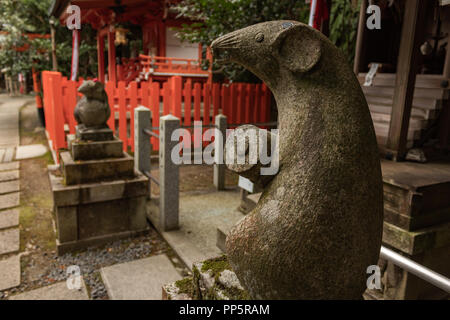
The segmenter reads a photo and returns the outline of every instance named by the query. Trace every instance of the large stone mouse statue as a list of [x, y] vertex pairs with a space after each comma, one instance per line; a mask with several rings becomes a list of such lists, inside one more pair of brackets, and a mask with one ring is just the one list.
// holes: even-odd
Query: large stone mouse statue
[[88, 80], [83, 82], [77, 91], [84, 95], [78, 102], [74, 111], [74, 117], [81, 129], [101, 129], [107, 127], [106, 123], [110, 116], [110, 109], [106, 92], [105, 92], [103, 84], [98, 81]]
[[[383, 209], [382, 183], [378, 148], [371, 118], [366, 101], [359, 84], [344, 56], [324, 35], [304, 24], [294, 21], [272, 21], [254, 25], [222, 36], [212, 43], [213, 55], [223, 60], [235, 62], [246, 67], [266, 83], [276, 99], [279, 117], [279, 171], [265, 186], [263, 193], [255, 209], [238, 223], [227, 236], [226, 249], [230, 263], [242, 284], [255, 299], [361, 299], [366, 288], [367, 266], [377, 264], [382, 237]], [[229, 164], [230, 169], [241, 168]]]

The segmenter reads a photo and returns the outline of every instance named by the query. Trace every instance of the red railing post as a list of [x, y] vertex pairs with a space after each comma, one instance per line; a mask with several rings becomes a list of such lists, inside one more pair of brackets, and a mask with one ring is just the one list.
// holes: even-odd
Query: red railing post
[[76, 82], [72, 81], [68, 81], [67, 84], [67, 100], [68, 108], [69, 116], [68, 114], [69, 120], [69, 130], [71, 134], [74, 134], [75, 132], [76, 121], [74, 117], [74, 110], [77, 103], [77, 87]]
[[166, 115], [170, 113], [171, 107], [171, 90], [170, 80], [163, 83], [163, 115]]
[[[130, 84], [128, 92], [129, 92], [130, 104], [130, 111], [129, 109], [130, 115], [130, 124], [131, 132], [133, 132], [134, 128], [134, 110], [137, 106], [138, 102], [138, 92], [137, 83], [133, 80]], [[130, 143], [132, 151], [134, 152], [134, 134], [130, 132]]]
[[[152, 112], [152, 127], [157, 128], [159, 128], [160, 108], [160, 84], [157, 82], [152, 82], [151, 85], [150, 98], [151, 104], [150, 108]], [[152, 143], [154, 150], [159, 150], [159, 141], [156, 137], [152, 137]], [[160, 131], [156, 129], [158, 133]]]
[[173, 90], [173, 94], [172, 96], [174, 109], [173, 110], [173, 114], [182, 121], [181, 117], [181, 113], [182, 93], [182, 78], [179, 76], [175, 76], [172, 78], [173, 84], [172, 88]]
[[50, 92], [52, 99], [51, 106], [51, 118], [53, 130], [53, 137], [52, 139], [53, 149], [57, 151], [62, 148], [66, 148], [66, 142], [65, 138], [64, 125], [63, 103], [62, 90], [62, 78], [61, 73], [57, 72], [52, 72], [49, 81], [50, 88], [51, 88]]
[[120, 138], [123, 142], [123, 149], [126, 153], [128, 145], [127, 126], [126, 94], [125, 83], [126, 82], [120, 81], [119, 80], [118, 84], [118, 88], [119, 120], [119, 136]]
[[215, 119], [215, 116], [219, 114], [220, 104], [220, 84], [218, 83], [214, 83], [212, 88], [212, 92], [213, 110], [213, 119]]
[[116, 129], [115, 128], [115, 110], [116, 112], [115, 105], [115, 97], [114, 99], [115, 93], [115, 85], [112, 81], [108, 81], [105, 86], [105, 90], [107, 94], [108, 98], [108, 102], [110, 109], [111, 113], [110, 118], [109, 118], [107, 123], [110, 129], [115, 133]]

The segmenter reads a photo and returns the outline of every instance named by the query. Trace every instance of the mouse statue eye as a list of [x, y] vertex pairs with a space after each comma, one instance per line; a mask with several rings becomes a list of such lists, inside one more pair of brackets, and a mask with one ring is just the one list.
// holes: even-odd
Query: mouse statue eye
[[256, 42], [262, 42], [264, 39], [264, 34], [262, 33], [258, 33], [255, 37]]

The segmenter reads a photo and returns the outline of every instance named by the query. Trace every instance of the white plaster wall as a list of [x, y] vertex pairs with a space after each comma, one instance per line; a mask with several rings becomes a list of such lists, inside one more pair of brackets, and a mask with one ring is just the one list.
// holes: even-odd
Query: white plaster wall
[[177, 32], [168, 28], [166, 30], [166, 56], [171, 57], [189, 59], [198, 59], [198, 44], [194, 44], [186, 42], [181, 42], [175, 35]]

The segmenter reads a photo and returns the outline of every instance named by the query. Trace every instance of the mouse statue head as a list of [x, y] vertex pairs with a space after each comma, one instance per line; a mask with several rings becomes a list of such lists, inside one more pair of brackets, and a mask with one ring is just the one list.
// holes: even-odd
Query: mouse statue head
[[304, 24], [294, 21], [271, 21], [250, 26], [225, 35], [213, 41], [211, 45], [214, 55], [219, 63], [228, 62], [234, 62], [244, 66], [269, 85], [282, 75], [280, 73], [286, 72], [296, 74], [306, 73], [313, 69], [316, 64], [320, 61], [322, 53], [322, 45], [320, 33]]
[[103, 83], [95, 80], [87, 80], [82, 83], [82, 84], [78, 89], [78, 91], [90, 99], [102, 100], [105, 98], [104, 91], [104, 87]]

